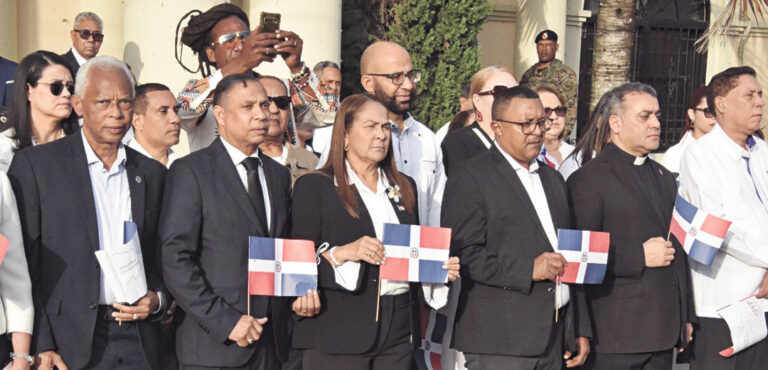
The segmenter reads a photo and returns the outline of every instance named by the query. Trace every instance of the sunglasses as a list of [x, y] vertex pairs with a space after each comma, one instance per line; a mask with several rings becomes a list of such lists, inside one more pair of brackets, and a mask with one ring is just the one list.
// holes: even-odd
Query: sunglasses
[[410, 79], [414, 84], [420, 81], [422, 75], [422, 71], [414, 69], [407, 73], [401, 72], [386, 74], [369, 73], [367, 75], [383, 77], [386, 77], [390, 79], [394, 85], [400, 85], [404, 83], [406, 78]]
[[712, 112], [709, 108], [700, 108], [694, 107], [690, 109], [692, 109], [695, 111], [701, 111], [707, 119], [708, 118], [713, 118], [714, 116]]
[[57, 80], [52, 82], [36, 82], [39, 84], [48, 85], [50, 89], [51, 94], [55, 96], [59, 96], [63, 91], [64, 87], [69, 91], [70, 95], [74, 95], [74, 89], [75, 91], [74, 82], [67, 82], [66, 84], [62, 81]]
[[226, 48], [233, 48], [239, 41], [243, 40], [250, 35], [251, 31], [249, 30], [233, 33], [221, 35], [216, 41], [211, 44], [211, 46], [221, 45]]
[[552, 122], [546, 118], [542, 118], [536, 121], [532, 120], [521, 122], [502, 120], [504, 119], [497, 119], [494, 121], [500, 122], [519, 125], [521, 127], [523, 134], [528, 135], [534, 133], [536, 127], [538, 126], [543, 134], [551, 128]]
[[506, 86], [500, 85], [496, 85], [490, 90], [478, 92], [477, 95], [482, 96], [492, 95], [496, 95], [502, 92], [511, 88]]
[[104, 34], [100, 32], [96, 31], [92, 32], [88, 30], [80, 30], [74, 29], [74, 31], [79, 33], [80, 38], [84, 40], [87, 40], [92, 36], [95, 42], [102, 42], [104, 38]]
[[546, 117], [550, 117], [553, 112], [555, 113], [557, 117], [565, 117], [567, 112], [567, 107], [558, 106], [560, 107], [552, 108], [544, 108], [544, 112]]
[[274, 97], [268, 97], [268, 100], [270, 103], [273, 102], [276, 104], [279, 109], [283, 110], [287, 109], [290, 105], [291, 101], [291, 98], [287, 96], [276, 96]]

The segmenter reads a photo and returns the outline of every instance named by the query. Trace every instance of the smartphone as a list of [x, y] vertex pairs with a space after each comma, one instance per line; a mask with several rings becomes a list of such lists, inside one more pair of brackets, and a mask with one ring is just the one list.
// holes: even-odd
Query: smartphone
[[259, 28], [261, 33], [267, 33], [265, 32], [273, 33], [280, 29], [281, 14], [277, 13], [261, 12], [260, 19], [260, 24]]

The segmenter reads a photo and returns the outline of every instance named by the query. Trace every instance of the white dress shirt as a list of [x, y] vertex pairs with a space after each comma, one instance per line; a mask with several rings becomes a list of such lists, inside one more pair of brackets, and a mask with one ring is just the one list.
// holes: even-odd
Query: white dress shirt
[[327, 162], [330, 150], [333, 129], [334, 125], [330, 125], [326, 127], [314, 129], [312, 141], [312, 149], [320, 154], [319, 160], [316, 168], [318, 169], [322, 168], [325, 164]]
[[402, 133], [396, 124], [392, 122], [392, 146], [397, 167], [401, 171], [415, 180], [419, 212], [419, 221], [421, 225], [434, 226], [440, 226], [440, 212], [444, 188], [446, 179], [442, 159], [442, 153], [434, 133], [428, 128], [409, 115], [404, 121], [404, 127]]
[[[127, 141], [123, 140], [123, 143], [143, 155], [149, 158], [157, 160], [134, 138]], [[178, 157], [171, 148], [168, 148], [167, 153], [167, 164], [164, 166], [169, 169], [171, 165]]]
[[[124, 221], [132, 221], [131, 198], [127, 174], [125, 166], [126, 158], [125, 149], [122, 143], [119, 144], [117, 156], [111, 168], [107, 169], [86, 140], [85, 135], [81, 134], [86, 156], [93, 194], [98, 230], [99, 250], [109, 250], [122, 247], [124, 238]], [[111, 288], [102, 271], [101, 276], [99, 303], [109, 305], [118, 302]]]
[[[71, 49], [73, 55], [80, 66], [87, 62], [87, 59], [86, 59], [78, 53], [78, 52], [73, 46]], [[75, 77], [74, 75], [73, 78]]]
[[288, 148], [283, 143], [282, 150], [280, 156], [276, 157], [269, 156], [271, 158], [280, 164], [284, 166], [286, 165], [287, 158], [288, 154]]
[[[536, 159], [532, 159], [528, 169], [526, 169], [500, 147], [496, 141], [494, 144], [514, 169], [535, 209], [541, 224], [549, 241], [553, 251], [558, 244], [557, 235], [549, 208], [545, 192], [538, 173], [539, 167], [538, 163]], [[570, 297], [568, 284], [561, 284], [559, 291], [558, 309], [564, 306], [569, 302]]]
[[684, 135], [679, 142], [668, 149], [664, 154], [660, 163], [671, 172], [675, 173], [679, 173], [683, 155], [690, 144], [697, 140], [693, 137], [691, 129], [684, 134]]
[[[680, 194], [697, 208], [732, 222], [720, 251], [716, 255], [710, 267], [689, 258], [697, 316], [719, 318], [718, 309], [756, 293], [768, 268], [768, 197], [768, 147], [764, 141], [751, 135], [748, 141], [748, 150], [731, 140], [717, 123], [711, 132], [690, 144], [684, 154], [680, 170]], [[768, 311], [768, 300], [759, 299], [763, 311]]]
[[[220, 138], [233, 163], [246, 191], [248, 191], [247, 176], [247, 170], [242, 162], [249, 157], [229, 143], [222, 137]], [[269, 228], [271, 225], [271, 205], [269, 199], [269, 191], [265, 174], [263, 164], [258, 169], [259, 175], [259, 179], [262, 189], [265, 211], [267, 220], [266, 221]], [[259, 151], [258, 149], [249, 156], [257, 159], [259, 156]]]
[[[384, 223], [400, 224], [399, 220], [386, 191], [390, 184], [383, 172], [379, 169], [379, 179], [374, 190], [369, 188], [357, 175], [348, 163], [345, 161], [350, 184], [355, 186], [371, 218], [377, 239], [382, 240]], [[355, 289], [360, 270], [360, 261], [347, 261], [334, 268], [336, 282], [346, 289], [351, 291]], [[421, 283], [423, 292], [428, 304], [437, 310], [447, 303], [449, 289], [447, 285], [441, 284]], [[404, 282], [381, 280], [381, 295], [395, 295], [407, 293], [410, 285]]]

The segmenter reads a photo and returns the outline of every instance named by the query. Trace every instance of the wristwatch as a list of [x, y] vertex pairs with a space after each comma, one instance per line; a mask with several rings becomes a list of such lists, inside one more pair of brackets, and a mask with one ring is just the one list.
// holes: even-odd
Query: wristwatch
[[10, 357], [12, 361], [18, 358], [26, 360], [30, 365], [30, 366], [34, 365], [34, 359], [31, 355], [27, 354], [16, 353], [10, 352]]

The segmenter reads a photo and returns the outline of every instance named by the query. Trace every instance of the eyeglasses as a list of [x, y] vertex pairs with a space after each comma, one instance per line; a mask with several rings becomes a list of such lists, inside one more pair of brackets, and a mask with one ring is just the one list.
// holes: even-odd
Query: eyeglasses
[[251, 31], [249, 30], [233, 33], [221, 35], [216, 41], [212, 42], [211, 46], [221, 45], [226, 48], [233, 48], [239, 41], [243, 40], [250, 35]]
[[63, 81], [56, 80], [51, 82], [42, 82], [38, 81], [37, 84], [49, 85], [50, 90], [51, 94], [55, 96], [59, 96], [63, 91], [64, 87], [69, 91], [70, 95], [74, 95], [74, 89], [75, 91], [74, 83], [70, 81], [65, 84]]
[[414, 69], [407, 73], [401, 72], [386, 74], [368, 73], [367, 75], [383, 77], [386, 77], [390, 79], [394, 85], [400, 85], [404, 83], [406, 77], [414, 83], [420, 82], [422, 71]]
[[92, 36], [95, 42], [102, 42], [104, 38], [104, 34], [100, 32], [97, 31], [81, 30], [74, 29], [74, 31], [79, 33], [80, 38], [84, 40], [87, 40]]
[[290, 105], [291, 101], [291, 98], [287, 96], [277, 96], [273, 97], [268, 97], [268, 101], [271, 103], [274, 102], [279, 109], [283, 110], [287, 109]]
[[477, 93], [477, 95], [481, 96], [494, 95], [494, 96], [502, 92], [511, 88], [506, 86], [500, 85], [496, 85], [490, 90], [482, 91]]
[[507, 123], [511, 124], [515, 124], [521, 126], [522, 132], [527, 135], [532, 134], [537, 126], [539, 127], [542, 133], [547, 131], [552, 127], [552, 122], [547, 118], [542, 118], [536, 121], [531, 120], [522, 122], [509, 121], [501, 119], [495, 119], [494, 121]]
[[690, 109], [692, 109], [695, 111], [701, 111], [707, 119], [708, 118], [713, 118], [714, 116], [710, 108], [700, 108], [694, 107]]
[[550, 117], [553, 112], [555, 113], [557, 117], [565, 117], [567, 112], [567, 107], [558, 106], [560, 107], [552, 108], [544, 108], [544, 112], [546, 117]]

